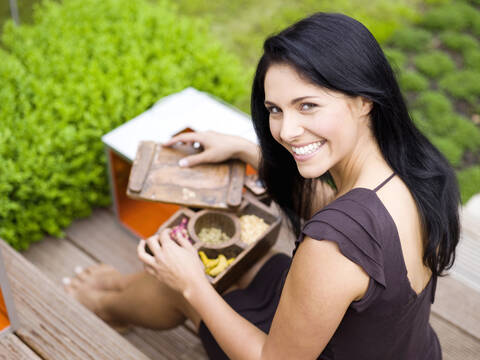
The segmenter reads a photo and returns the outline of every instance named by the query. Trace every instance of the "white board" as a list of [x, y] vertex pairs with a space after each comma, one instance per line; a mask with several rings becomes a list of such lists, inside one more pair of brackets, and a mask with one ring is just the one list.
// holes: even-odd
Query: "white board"
[[168, 140], [173, 135], [188, 127], [196, 131], [205, 131], [212, 130], [222, 133], [241, 136], [257, 144], [258, 142], [250, 117], [237, 109], [215, 98], [211, 95], [189, 87], [184, 90], [161, 99], [151, 108], [138, 116], [101, 137], [104, 144], [131, 161], [135, 158], [137, 148], [140, 141], [148, 140], [162, 143]]

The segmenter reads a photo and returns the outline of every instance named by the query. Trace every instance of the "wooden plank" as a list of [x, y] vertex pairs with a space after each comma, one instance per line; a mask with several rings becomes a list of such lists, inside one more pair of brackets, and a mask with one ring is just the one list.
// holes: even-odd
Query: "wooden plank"
[[20, 322], [20, 326], [16, 333], [19, 338], [41, 357], [47, 359], [130, 359], [135, 360], [148, 358], [88, 310], [76, 302], [44, 275], [37, 268], [4, 242], [0, 240], [0, 245], [5, 255], [5, 264]]
[[199, 344], [194, 347], [190, 349], [179, 358], [179, 360], [195, 360], [200, 359], [199, 354], [201, 354], [203, 358], [208, 359], [203, 346], [202, 344]]
[[[72, 277], [74, 266], [78, 266], [86, 267], [96, 263], [96, 261], [73, 244], [69, 240], [47, 237], [41, 242], [32, 245], [23, 255], [37, 265], [41, 271], [56, 283], [61, 284], [62, 277]], [[147, 356], [153, 359], [176, 359], [185, 351], [189, 351], [191, 344], [198, 345], [199, 342], [195, 335], [181, 327], [172, 331], [165, 331], [161, 332], [147, 329], [135, 328], [124, 337]], [[72, 260], [69, 262], [64, 262], [66, 258]]]
[[42, 360], [37, 355], [16, 336], [13, 334], [8, 334], [0, 337], [0, 360], [9, 360], [13, 359], [18, 360]]
[[480, 340], [480, 293], [479, 293], [453, 278], [449, 276], [438, 278], [435, 301], [432, 307], [432, 311], [446, 320], [457, 326], [475, 338]]
[[442, 348], [443, 360], [478, 360], [480, 352], [480, 342], [476, 339], [456, 326], [452, 324], [436, 314], [432, 312], [430, 319], [431, 324], [438, 336]]
[[127, 190], [128, 196], [138, 199], [178, 204], [185, 206], [227, 209], [229, 205], [228, 200], [234, 206], [240, 205], [245, 169], [245, 164], [241, 164], [238, 160], [232, 160], [216, 164], [203, 164], [193, 167], [179, 167], [178, 162], [187, 155], [182, 147], [162, 147], [159, 143], [155, 147], [155, 154], [151, 157], [151, 147], [155, 144], [151, 142], [141, 142], [130, 176], [131, 181]]
[[32, 244], [27, 251], [22, 252], [23, 256], [40, 269], [42, 273], [59, 286], [62, 284], [62, 278], [67, 277], [71, 278], [74, 274], [74, 266], [88, 267], [97, 263], [93, 258], [86, 254], [68, 240], [51, 237], [46, 237], [40, 242]]
[[106, 263], [111, 265], [123, 273], [130, 273], [142, 270], [143, 267], [136, 254], [136, 249], [138, 240], [119, 224], [112, 213], [105, 209], [96, 209], [91, 216], [85, 219], [76, 220], [66, 231], [68, 237], [75, 245], [97, 261]]
[[149, 169], [154, 155], [156, 144], [152, 141], [143, 141], [140, 145], [137, 151], [136, 157], [133, 163], [131, 174], [128, 185], [129, 190], [136, 193], [140, 192], [142, 189]]
[[[129, 337], [133, 334], [126, 335], [127, 337], [137, 348], [141, 348], [144, 353], [152, 359], [159, 359], [157, 354], [161, 353], [163, 358], [171, 360], [183, 359], [186, 354], [192, 354], [192, 359], [207, 360], [208, 358], [198, 337], [188, 330], [183, 325], [173, 330], [160, 332], [153, 330], [138, 328], [135, 329], [135, 334], [137, 335], [134, 339]], [[140, 338], [148, 347], [138, 342]]]
[[[121, 272], [125, 274], [143, 270], [143, 266], [136, 256], [137, 239], [120, 226], [113, 213], [105, 209], [96, 209], [90, 218], [75, 221], [66, 231], [68, 237], [72, 243], [97, 261], [110, 264]], [[164, 331], [150, 331], [145, 329], [135, 328], [132, 334], [128, 334], [127, 339], [147, 354], [153, 358], [158, 358], [159, 354], [164, 358], [177, 359], [184, 353], [200, 344], [200, 340], [190, 332], [181, 326], [175, 329]], [[207, 359], [206, 355], [199, 353], [196, 359]]]

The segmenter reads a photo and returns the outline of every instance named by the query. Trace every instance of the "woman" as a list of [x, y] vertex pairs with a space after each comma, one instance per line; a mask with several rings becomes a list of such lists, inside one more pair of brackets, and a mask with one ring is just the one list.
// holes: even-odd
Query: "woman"
[[[261, 156], [254, 145], [238, 138], [211, 133], [186, 134], [175, 137], [167, 145], [180, 141], [202, 143], [205, 151], [181, 162], [182, 166], [193, 166], [202, 162], [217, 162], [233, 156], [256, 166], [270, 194], [287, 216], [298, 239], [293, 258], [280, 254], [269, 254], [239, 282], [238, 289], [219, 296], [206, 279], [198, 255], [187, 239], [179, 237], [179, 244], [170, 239], [167, 231], [139, 243], [138, 254], [149, 272], [123, 277], [106, 266], [94, 267], [78, 276], [67, 289], [104, 319], [114, 325], [133, 324], [163, 329], [178, 325], [188, 318], [199, 328], [199, 334], [211, 359], [441, 359], [440, 343], [428, 322], [437, 276], [452, 265], [459, 234], [458, 212], [459, 196], [454, 173], [444, 158], [415, 127], [411, 120], [391, 69], [375, 39], [362, 24], [344, 15], [318, 13], [267, 39], [257, 68], [252, 91], [252, 117], [259, 140]], [[328, 205], [321, 204], [328, 198], [325, 181], [334, 186], [335, 194]], [[154, 257], [145, 252], [146, 243], [152, 249]]]

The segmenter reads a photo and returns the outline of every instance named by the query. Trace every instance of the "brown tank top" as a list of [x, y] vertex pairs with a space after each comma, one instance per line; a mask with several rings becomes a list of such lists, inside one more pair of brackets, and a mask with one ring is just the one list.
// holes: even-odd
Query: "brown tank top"
[[396, 174], [393, 174], [373, 190], [364, 188], [355, 188], [323, 208], [304, 224], [301, 235], [296, 243], [295, 250], [306, 235], [314, 239], [333, 241], [337, 243], [342, 254], [363, 268], [370, 278], [368, 289], [362, 299], [352, 302], [335, 333], [319, 358], [326, 360], [377, 359], [382, 360], [441, 360], [441, 351], [439, 341], [429, 322], [430, 309], [434, 299], [437, 278], [433, 276], [422, 292], [417, 295], [410, 285], [396, 224], [376, 193], [384, 185]]

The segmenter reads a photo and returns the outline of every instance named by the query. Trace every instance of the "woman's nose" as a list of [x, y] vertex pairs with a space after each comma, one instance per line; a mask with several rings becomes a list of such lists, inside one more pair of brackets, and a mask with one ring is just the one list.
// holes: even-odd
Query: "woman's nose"
[[286, 142], [291, 143], [303, 134], [304, 130], [299, 121], [299, 120], [294, 117], [296, 116], [288, 115], [285, 113], [282, 121], [282, 125], [281, 129], [280, 134], [281, 139]]

